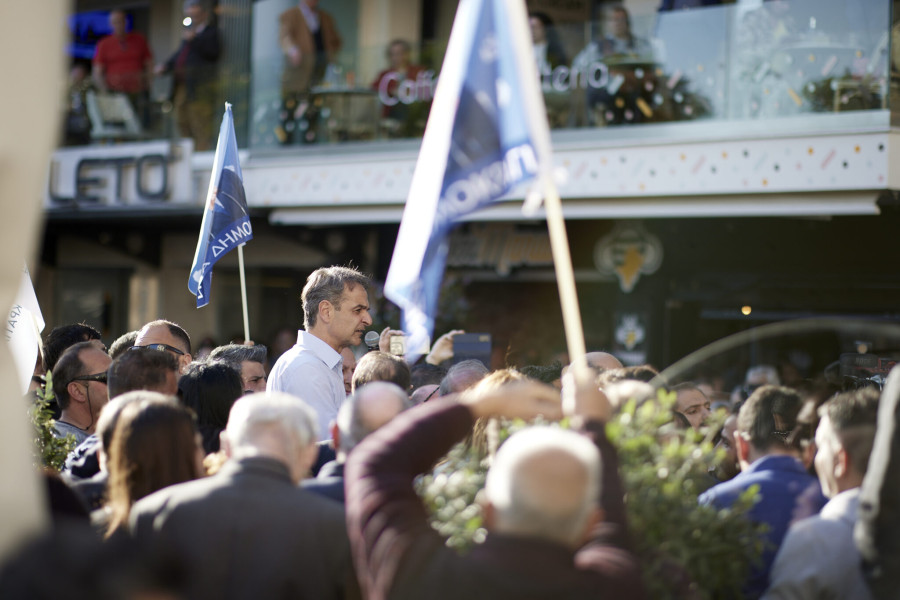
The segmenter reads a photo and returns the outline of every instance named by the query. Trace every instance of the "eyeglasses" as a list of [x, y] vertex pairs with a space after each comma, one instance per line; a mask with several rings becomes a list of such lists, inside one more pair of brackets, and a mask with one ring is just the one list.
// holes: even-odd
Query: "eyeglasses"
[[150, 344], [142, 346], [132, 346], [131, 350], [143, 349], [145, 348], [160, 351], [164, 351], [168, 350], [180, 356], [187, 354], [183, 351], [179, 350], [179, 349], [169, 345], [161, 343], [156, 344]]
[[80, 376], [73, 378], [73, 381], [95, 381], [103, 384], [107, 384], [107, 375], [108, 374], [105, 372], [100, 373]]

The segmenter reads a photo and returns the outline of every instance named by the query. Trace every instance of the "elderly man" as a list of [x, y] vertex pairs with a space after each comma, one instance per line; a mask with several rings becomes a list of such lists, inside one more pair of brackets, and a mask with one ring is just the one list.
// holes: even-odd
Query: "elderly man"
[[192, 361], [190, 337], [184, 329], [177, 324], [164, 320], [157, 320], [146, 324], [140, 330], [132, 348], [145, 348], [172, 353], [178, 362], [179, 366], [179, 372], [183, 373]]
[[356, 356], [351, 348], [347, 347], [341, 351], [342, 363], [342, 373], [345, 392], [348, 397], [352, 392], [352, 381], [355, 370], [357, 366], [357, 361]]
[[689, 382], [676, 385], [671, 389], [676, 392], [676, 403], [672, 410], [679, 413], [685, 417], [695, 431], [699, 431], [701, 427], [705, 424], [710, 414], [710, 401], [704, 393], [696, 384]]
[[229, 344], [215, 348], [211, 351], [208, 358], [210, 361], [217, 360], [225, 361], [235, 367], [240, 374], [243, 388], [245, 394], [265, 391], [267, 378], [265, 368], [267, 361], [267, 346], [257, 344], [253, 345]]
[[341, 407], [336, 421], [332, 426], [332, 442], [336, 452], [336, 459], [323, 465], [317, 475], [316, 479], [304, 481], [303, 487], [324, 496], [343, 503], [345, 498], [344, 491], [344, 467], [349, 453], [366, 437], [390, 421], [399, 414], [411, 406], [411, 402], [405, 392], [395, 384], [381, 381], [373, 381], [355, 391]]
[[368, 289], [371, 284], [369, 278], [353, 268], [335, 266], [317, 269], [309, 277], [301, 295], [305, 329], [298, 332], [297, 343], [280, 357], [272, 368], [267, 385], [267, 391], [283, 391], [298, 397], [315, 409], [318, 416], [317, 440], [328, 440], [330, 424], [346, 396], [343, 379], [341, 350], [360, 344], [366, 328], [373, 323], [369, 312]]
[[480, 361], [476, 359], [470, 359], [459, 362], [451, 367], [441, 382], [438, 393], [442, 396], [459, 393], [475, 385], [475, 384], [490, 373], [487, 367]]
[[861, 557], [852, 537], [859, 506], [859, 490], [866, 472], [875, 436], [879, 397], [879, 392], [871, 387], [837, 395], [820, 408], [821, 418], [815, 436], [817, 449], [815, 465], [823, 491], [830, 499], [819, 515], [793, 523], [773, 564], [770, 587], [763, 600], [837, 598], [864, 600], [871, 597], [861, 567]]
[[78, 445], [95, 431], [97, 418], [104, 405], [108, 402], [107, 379], [107, 370], [111, 362], [109, 356], [92, 341], [77, 343], [67, 349], [58, 360], [53, 373], [56, 398], [61, 410], [60, 418], [56, 422], [53, 429], [54, 436], [59, 437], [74, 436]]
[[[463, 557], [445, 546], [442, 539], [429, 525], [421, 502], [411, 482], [468, 433], [478, 417], [532, 418], [541, 415], [550, 419], [562, 417], [558, 390], [532, 381], [469, 397], [438, 400], [404, 413], [368, 437], [349, 456], [346, 472], [348, 530], [363, 591], [373, 600], [416, 598], [442, 599], [459, 598], [643, 598], [636, 559], [619, 545], [625, 534], [623, 493], [617, 470], [616, 451], [605, 438], [604, 423], [611, 413], [607, 400], [591, 383], [579, 388], [571, 421], [585, 434], [539, 426], [513, 435], [500, 449], [487, 475], [485, 521], [489, 533], [485, 542]], [[605, 527], [593, 527], [605, 519]]]
[[214, 476], [165, 488], [138, 501], [131, 511], [130, 528], [139, 540], [152, 539], [182, 552], [191, 570], [189, 597], [201, 599], [288, 598], [343, 598], [355, 585], [341, 505], [296, 486], [308, 471], [316, 455], [316, 413], [298, 399], [287, 394], [268, 392], [243, 396], [233, 405], [222, 440], [229, 461]]
[[799, 515], [805, 509], [817, 513], [825, 503], [817, 480], [806, 472], [795, 451], [787, 444], [786, 439], [796, 426], [802, 402], [797, 392], [788, 388], [776, 386], [763, 386], [755, 391], [740, 409], [734, 438], [739, 462], [742, 472], [732, 479], [710, 488], [699, 499], [700, 503], [722, 508], [730, 508], [740, 495], [752, 486], [758, 486], [758, 500], [749, 513], [749, 519], [769, 526], [766, 535], [767, 545], [763, 552], [761, 563], [752, 568], [744, 587], [744, 597], [757, 598], [768, 586], [769, 574], [775, 555], [783, 540], [791, 520], [811, 514]]

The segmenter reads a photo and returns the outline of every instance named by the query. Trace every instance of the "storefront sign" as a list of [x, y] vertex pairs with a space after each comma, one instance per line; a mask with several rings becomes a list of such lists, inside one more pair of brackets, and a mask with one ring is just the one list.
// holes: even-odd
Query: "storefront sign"
[[436, 85], [435, 73], [431, 70], [426, 70], [419, 73], [415, 80], [405, 78], [401, 72], [391, 72], [384, 75], [381, 79], [378, 86], [378, 96], [381, 103], [386, 106], [394, 106], [398, 104], [411, 104], [415, 102], [430, 102], [433, 98]]
[[648, 275], [656, 272], [662, 263], [663, 255], [663, 246], [658, 238], [645, 230], [640, 223], [618, 224], [615, 229], [596, 244], [594, 252], [595, 267], [603, 274], [614, 275], [618, 278], [622, 292], [627, 293], [631, 292], [642, 274]]
[[615, 317], [614, 338], [615, 342], [613, 352], [624, 364], [629, 366], [645, 364], [647, 359], [646, 340], [648, 336], [647, 325], [649, 319], [645, 313], [632, 313], [616, 313]]
[[71, 207], [75, 205], [125, 205], [167, 202], [177, 203], [191, 201], [191, 143], [185, 140], [173, 144], [166, 141], [159, 141], [111, 146], [96, 146], [60, 149], [53, 154], [49, 171], [45, 206], [49, 209]]
[[455, 232], [451, 235], [447, 265], [451, 267], [474, 267], [494, 269], [498, 275], [505, 276], [509, 274], [512, 268], [520, 266], [537, 267], [552, 266], [553, 263], [548, 234], [544, 232], [532, 231], [521, 231], [507, 225], [473, 225], [467, 233]]

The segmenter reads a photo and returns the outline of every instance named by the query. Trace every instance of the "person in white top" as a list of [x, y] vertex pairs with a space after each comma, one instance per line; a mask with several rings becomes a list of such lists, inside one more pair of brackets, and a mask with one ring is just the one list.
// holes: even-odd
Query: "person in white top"
[[283, 391], [299, 397], [317, 412], [319, 441], [329, 439], [329, 428], [346, 396], [343, 382], [341, 350], [361, 343], [364, 332], [372, 324], [368, 296], [371, 280], [354, 268], [333, 266], [318, 269], [310, 275], [301, 295], [304, 314], [304, 329], [298, 332], [297, 343], [277, 360], [270, 373], [266, 387], [267, 391]]
[[873, 387], [838, 394], [820, 408], [821, 419], [815, 434], [816, 449], [815, 464], [823, 492], [830, 499], [818, 515], [794, 523], [789, 530], [773, 564], [769, 587], [762, 600], [841, 599], [867, 600], [872, 597], [863, 576], [860, 554], [854, 542], [853, 533], [859, 506], [859, 489], [866, 471], [875, 436], [879, 394]]

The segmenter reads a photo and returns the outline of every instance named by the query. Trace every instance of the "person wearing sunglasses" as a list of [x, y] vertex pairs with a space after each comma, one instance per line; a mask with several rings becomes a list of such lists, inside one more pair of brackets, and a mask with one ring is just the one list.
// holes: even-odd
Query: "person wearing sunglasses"
[[98, 415], [108, 400], [107, 381], [107, 372], [112, 359], [92, 342], [80, 342], [67, 349], [59, 359], [53, 372], [54, 388], [61, 413], [60, 417], [55, 423], [53, 432], [56, 437], [74, 436], [78, 445], [94, 432]]
[[175, 357], [179, 366], [179, 373], [183, 374], [188, 366], [192, 361], [190, 337], [184, 329], [175, 323], [163, 320], [158, 320], [145, 324], [138, 334], [133, 348], [147, 348], [172, 353]]

